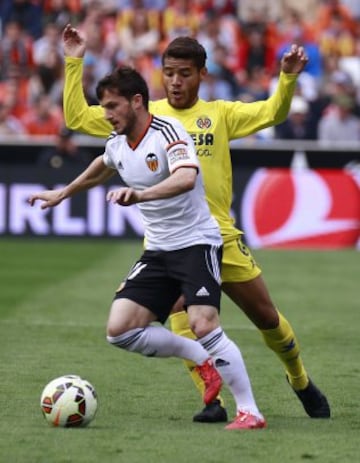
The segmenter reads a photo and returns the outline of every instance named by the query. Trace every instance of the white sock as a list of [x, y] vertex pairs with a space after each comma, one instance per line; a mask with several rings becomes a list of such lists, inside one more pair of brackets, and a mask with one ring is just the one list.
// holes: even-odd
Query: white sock
[[132, 329], [116, 337], [107, 336], [108, 342], [118, 347], [132, 352], [136, 352], [145, 356], [164, 357], [170, 357], [172, 356], [190, 360], [199, 365], [203, 364], [209, 357], [208, 353], [199, 342], [175, 334], [161, 326], [150, 326], [140, 328]]
[[254, 415], [262, 417], [254, 398], [246, 367], [239, 349], [227, 336], [220, 326], [207, 335], [198, 340], [209, 353], [214, 361], [215, 365], [221, 376], [233, 395], [236, 403], [237, 411], [241, 410], [249, 412]]

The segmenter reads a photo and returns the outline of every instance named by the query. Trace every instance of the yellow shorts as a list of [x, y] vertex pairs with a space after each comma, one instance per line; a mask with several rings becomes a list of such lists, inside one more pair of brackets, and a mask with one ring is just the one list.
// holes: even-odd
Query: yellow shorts
[[236, 236], [232, 239], [228, 240], [224, 240], [222, 267], [222, 282], [226, 283], [239, 282], [244, 282], [249, 281], [261, 274], [261, 270], [258, 266], [249, 249], [242, 241], [240, 236]]

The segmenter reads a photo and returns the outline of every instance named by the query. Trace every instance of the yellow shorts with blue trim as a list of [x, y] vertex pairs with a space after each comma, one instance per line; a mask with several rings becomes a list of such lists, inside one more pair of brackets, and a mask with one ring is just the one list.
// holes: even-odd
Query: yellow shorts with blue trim
[[240, 235], [233, 237], [230, 239], [224, 239], [223, 255], [222, 262], [222, 270], [221, 274], [223, 283], [245, 282], [252, 280], [261, 274], [261, 270], [257, 264], [248, 247], [243, 243]]

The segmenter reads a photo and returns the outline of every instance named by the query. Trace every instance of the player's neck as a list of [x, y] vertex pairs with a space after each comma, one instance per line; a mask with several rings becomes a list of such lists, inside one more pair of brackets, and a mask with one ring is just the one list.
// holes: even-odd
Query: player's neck
[[133, 129], [130, 134], [127, 135], [127, 140], [130, 146], [133, 146], [138, 144], [144, 136], [148, 129], [151, 123], [152, 119], [153, 116], [146, 110], [145, 110], [138, 115], [137, 121]]

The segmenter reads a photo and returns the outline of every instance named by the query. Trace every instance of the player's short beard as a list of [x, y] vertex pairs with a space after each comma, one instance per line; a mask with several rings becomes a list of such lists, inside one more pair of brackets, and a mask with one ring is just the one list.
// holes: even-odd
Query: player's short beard
[[129, 110], [127, 114], [126, 123], [126, 124], [120, 134], [118, 131], [119, 136], [120, 135], [124, 135], [127, 136], [131, 134], [134, 129], [134, 128], [136, 125], [137, 120], [135, 112], [131, 109], [133, 108], [129, 108]]

